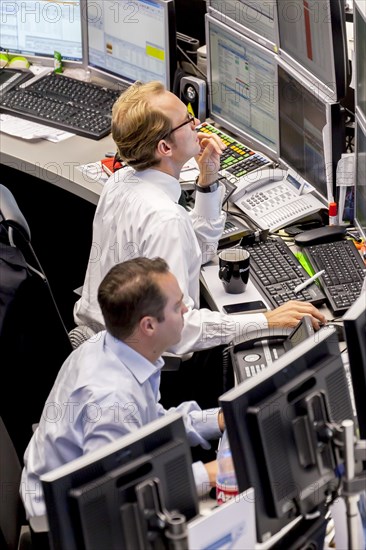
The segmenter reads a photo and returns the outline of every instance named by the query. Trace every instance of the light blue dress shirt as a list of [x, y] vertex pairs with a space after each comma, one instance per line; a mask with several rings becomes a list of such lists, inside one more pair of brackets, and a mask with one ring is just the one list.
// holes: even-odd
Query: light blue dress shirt
[[[61, 368], [43, 410], [39, 425], [26, 449], [20, 490], [28, 516], [45, 515], [45, 508], [40, 480], [41, 475], [139, 428], [157, 418], [175, 411], [183, 414], [188, 438], [191, 446], [200, 445], [204, 448], [210, 448], [209, 440], [221, 437], [217, 416], [218, 409], [201, 410], [197, 403], [192, 401], [183, 403], [177, 407], [165, 410], [159, 402], [160, 371], [164, 363], [160, 357], [154, 365], [131, 348], [106, 332], [102, 331], [83, 344], [70, 355]], [[196, 484], [200, 495], [208, 486], [208, 477], [202, 463], [195, 463], [194, 470]]]

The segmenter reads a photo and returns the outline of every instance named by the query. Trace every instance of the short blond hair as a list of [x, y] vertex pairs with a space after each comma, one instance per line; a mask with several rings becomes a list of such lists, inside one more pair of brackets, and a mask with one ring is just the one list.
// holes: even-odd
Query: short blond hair
[[152, 107], [150, 100], [152, 96], [164, 93], [166, 90], [162, 82], [154, 81], [144, 84], [137, 82], [120, 95], [113, 107], [112, 114], [112, 135], [117, 147], [119, 155], [126, 163], [139, 171], [156, 165], [160, 162], [156, 157], [156, 146], [161, 139], [166, 138], [172, 128], [170, 119], [161, 111]]

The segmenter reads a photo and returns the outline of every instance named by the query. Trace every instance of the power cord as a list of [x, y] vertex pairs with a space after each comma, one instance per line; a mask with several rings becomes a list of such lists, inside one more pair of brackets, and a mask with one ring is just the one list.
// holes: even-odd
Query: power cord
[[[177, 44], [177, 48], [180, 53], [188, 60], [189, 64], [190, 64], [194, 67], [197, 72], [201, 74], [204, 79], [205, 80], [206, 80], [206, 76], [197, 65], [197, 64], [194, 63], [183, 49], [178, 45]], [[195, 52], [189, 52], [192, 53], [197, 53]]]

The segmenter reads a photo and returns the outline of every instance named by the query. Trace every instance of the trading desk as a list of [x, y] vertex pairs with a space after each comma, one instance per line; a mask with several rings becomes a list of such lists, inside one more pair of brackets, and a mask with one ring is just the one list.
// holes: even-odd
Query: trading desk
[[[1, 143], [0, 162], [9, 168], [17, 170], [23, 175], [30, 175], [56, 186], [93, 204], [97, 204], [101, 190], [100, 184], [86, 174], [77, 169], [78, 166], [97, 161], [104, 157], [106, 152], [115, 151], [115, 145], [110, 135], [98, 141], [76, 136], [57, 143], [44, 140], [30, 141], [23, 140], [1, 133]], [[7, 185], [6, 181], [2, 182]]]
[[97, 161], [104, 157], [106, 153], [115, 151], [115, 145], [111, 136], [98, 141], [76, 136], [57, 143], [44, 140], [28, 141], [0, 133], [1, 149], [0, 155], [1, 169], [1, 183], [11, 190], [30, 227], [32, 244], [47, 275], [66, 326], [70, 330], [74, 325], [72, 315], [73, 305], [77, 297], [72, 290], [81, 286], [83, 282], [92, 239], [92, 223], [96, 206], [102, 187], [97, 181], [78, 169], [78, 166]]

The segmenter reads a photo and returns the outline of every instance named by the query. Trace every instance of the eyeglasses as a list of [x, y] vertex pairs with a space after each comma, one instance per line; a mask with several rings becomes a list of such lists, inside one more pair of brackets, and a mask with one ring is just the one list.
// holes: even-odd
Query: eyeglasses
[[184, 126], [188, 124], [191, 124], [193, 127], [195, 124], [195, 117], [189, 113], [187, 113], [187, 120], [186, 120], [182, 123], [171, 130], [170, 131], [165, 137], [167, 137], [172, 133]]

